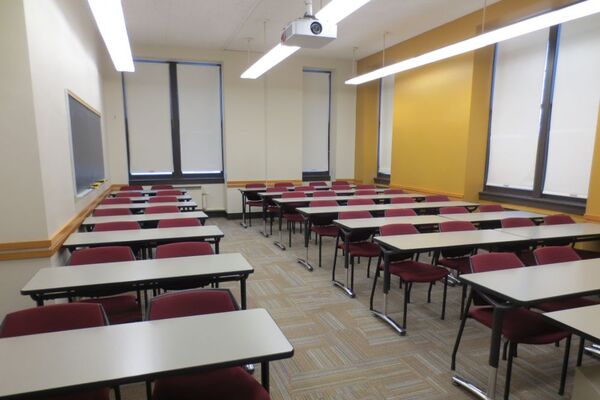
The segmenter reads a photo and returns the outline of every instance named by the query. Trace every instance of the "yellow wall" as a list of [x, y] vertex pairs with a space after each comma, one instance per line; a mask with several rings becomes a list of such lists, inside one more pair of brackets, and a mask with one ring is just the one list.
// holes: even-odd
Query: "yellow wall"
[[599, 106], [598, 118], [597, 131], [590, 180], [590, 184], [586, 212], [585, 217], [600, 222], [600, 108]]
[[356, 140], [355, 151], [355, 179], [360, 182], [365, 183], [372, 183], [373, 179], [377, 174], [378, 122], [379, 92], [379, 84], [377, 81], [362, 85], [357, 88]]

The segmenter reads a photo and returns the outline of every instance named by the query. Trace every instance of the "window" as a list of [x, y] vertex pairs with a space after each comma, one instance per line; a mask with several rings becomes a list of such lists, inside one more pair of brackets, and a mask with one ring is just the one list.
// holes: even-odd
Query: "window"
[[583, 213], [587, 198], [592, 158], [598, 120], [598, 107], [600, 100], [600, 77], [597, 72], [600, 68], [600, 16], [594, 15], [500, 43], [496, 46], [488, 148], [488, 158], [485, 191], [480, 195], [482, 199], [507, 200], [522, 204], [533, 205], [570, 212]]
[[181, 62], [168, 62], [135, 60], [136, 72], [123, 74], [123, 81], [130, 182], [150, 183], [163, 181], [176, 182], [223, 182], [223, 165], [222, 136], [223, 128], [221, 69], [220, 64]]
[[329, 147], [331, 92], [331, 72], [311, 69], [304, 69], [303, 74], [303, 180], [329, 180]]
[[378, 178], [389, 181], [391, 173], [392, 147], [393, 124], [394, 104], [394, 75], [380, 79], [380, 86], [379, 115], [378, 138]]

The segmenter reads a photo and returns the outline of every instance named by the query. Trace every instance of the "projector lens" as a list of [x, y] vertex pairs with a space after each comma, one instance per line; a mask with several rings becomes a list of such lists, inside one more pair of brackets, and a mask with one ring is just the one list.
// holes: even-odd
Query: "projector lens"
[[322, 33], [322, 25], [318, 22], [312, 22], [310, 26], [311, 32], [316, 35], [318, 35]]

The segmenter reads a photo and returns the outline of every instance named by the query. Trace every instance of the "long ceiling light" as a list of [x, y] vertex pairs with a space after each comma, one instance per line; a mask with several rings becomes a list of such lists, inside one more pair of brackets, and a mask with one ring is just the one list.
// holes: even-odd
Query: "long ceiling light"
[[493, 44], [552, 26], [587, 16], [600, 12], [600, 0], [588, 0], [553, 11], [485, 33], [463, 41], [399, 62], [347, 80], [345, 84], [357, 85], [378, 79], [458, 55], [479, 49]]
[[[268, 52], [245, 71], [241, 76], [242, 79], [257, 79], [272, 68], [300, 49], [298, 46], [287, 46], [280, 43]], [[328, 4], [319, 11], [315, 16], [318, 19], [327, 21], [336, 24], [371, 0], [331, 0]]]
[[124, 15], [121, 0], [88, 0], [89, 5], [101, 35], [107, 48], [114, 65], [117, 71], [125, 71], [132, 72], [135, 70], [130, 46], [126, 28]]

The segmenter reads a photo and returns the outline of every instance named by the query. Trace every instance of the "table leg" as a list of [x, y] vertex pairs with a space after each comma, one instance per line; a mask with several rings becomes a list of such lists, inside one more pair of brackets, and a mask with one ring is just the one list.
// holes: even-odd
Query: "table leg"
[[246, 282], [248, 275], [244, 275], [241, 279], [240, 282], [240, 286], [241, 306], [242, 310], [246, 310], [247, 308], [247, 299]]
[[274, 241], [275, 246], [279, 247], [282, 250], [286, 250], [286, 248], [284, 244], [283, 243], [283, 232], [282, 228], [283, 210], [283, 205], [280, 206], [279, 215], [279, 230], [280, 234], [279, 241]]
[[269, 380], [269, 363], [268, 361], [266, 362], [261, 362], [261, 383], [267, 392], [269, 392], [270, 387]]
[[218, 237], [216, 238], [215, 239], [215, 254], [219, 254], [220, 250], [220, 238]]
[[268, 206], [267, 201], [267, 197], [263, 195], [262, 200], [262, 215], [264, 223], [263, 231], [259, 232], [265, 237], [269, 237], [269, 235], [267, 231], [267, 210]]
[[403, 336], [407, 333], [404, 327], [387, 315], [387, 304], [388, 300], [387, 297], [389, 292], [391, 279], [390, 278], [389, 266], [390, 262], [390, 252], [384, 250], [383, 253], [384, 264], [383, 279], [383, 311], [373, 310], [373, 314], [392, 327], [399, 335]]
[[349, 258], [349, 250], [350, 236], [350, 232], [344, 231], [340, 229], [340, 233], [344, 241], [344, 264], [346, 276], [346, 280], [345, 284], [335, 279], [333, 280], [333, 284], [338, 287], [342, 289], [349, 297], [354, 298], [355, 294], [352, 289], [351, 280], [350, 276], [351, 274], [350, 268], [352, 268], [352, 276], [353, 274], [353, 265], [354, 264], [350, 265]]
[[247, 228], [246, 219], [246, 196], [245, 192], [241, 191], [242, 197], [242, 222], [240, 222], [240, 225], [245, 228]]
[[40, 307], [44, 305], [43, 295], [31, 295], [31, 298], [36, 302], [36, 306]]
[[304, 238], [305, 254], [305, 258], [297, 258], [297, 262], [303, 266], [309, 271], [313, 271], [313, 267], [309, 261], [309, 253], [310, 231], [311, 227], [310, 218], [306, 216], [303, 216], [304, 220]]

